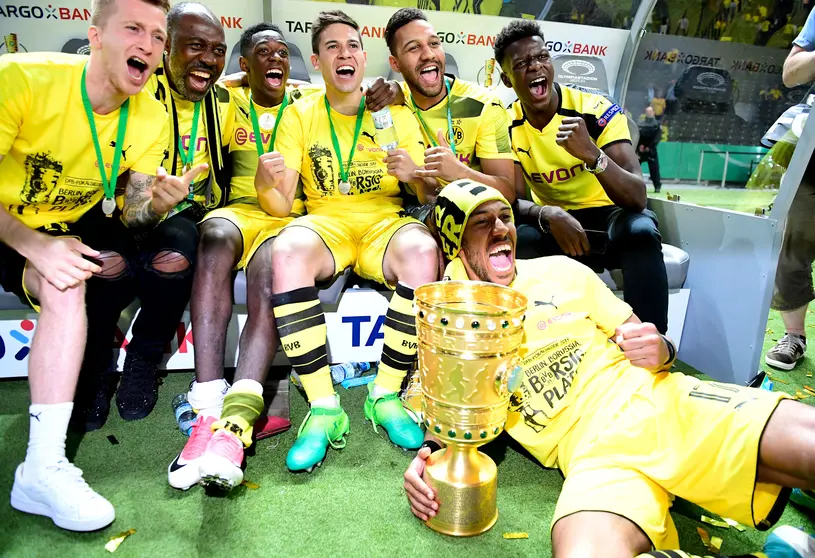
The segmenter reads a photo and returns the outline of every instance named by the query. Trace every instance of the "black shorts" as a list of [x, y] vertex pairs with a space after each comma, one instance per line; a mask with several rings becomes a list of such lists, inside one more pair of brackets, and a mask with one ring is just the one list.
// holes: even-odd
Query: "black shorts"
[[[83, 215], [75, 223], [55, 223], [39, 228], [38, 231], [55, 237], [66, 236], [76, 237], [95, 250], [116, 252], [126, 257], [134, 251], [133, 235], [121, 221], [118, 213], [111, 217], [104, 216], [100, 202]], [[25, 304], [33, 307], [37, 304], [37, 300], [31, 300], [24, 287], [24, 276], [27, 260], [12, 248], [0, 242], [0, 286], [6, 291], [15, 294]]]

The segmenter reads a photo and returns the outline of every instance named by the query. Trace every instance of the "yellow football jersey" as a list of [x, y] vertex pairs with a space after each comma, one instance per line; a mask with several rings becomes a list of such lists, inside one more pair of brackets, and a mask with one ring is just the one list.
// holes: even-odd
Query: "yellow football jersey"
[[[284, 157], [287, 168], [299, 171], [306, 197], [306, 208], [310, 214], [333, 214], [347, 218], [349, 213], [394, 213], [401, 210], [402, 202], [398, 178], [387, 174], [386, 153], [376, 144], [374, 123], [369, 111], [363, 112], [363, 122], [357, 144], [353, 148], [354, 154], [348, 175], [350, 187], [350, 194], [344, 195], [339, 191], [340, 169], [332, 142], [328, 116], [325, 107], [325, 94], [312, 94], [291, 106], [284, 118], [279, 129], [276, 148]], [[416, 164], [421, 164], [425, 150], [418, 123], [410, 110], [402, 105], [390, 108], [400, 147], [406, 149]], [[338, 140], [343, 164], [347, 167], [354, 134], [356, 116], [345, 116], [331, 109], [331, 117]]]
[[[0, 165], [0, 204], [32, 229], [58, 222], [73, 223], [104, 197], [103, 189], [90, 128], [81, 98], [81, 78], [88, 56], [53, 53], [26, 53], [0, 56], [0, 154], [5, 155]], [[168, 140], [168, 121], [165, 109], [146, 89], [130, 98], [127, 127], [119, 168], [119, 175], [132, 171], [154, 176], [162, 163]], [[105, 162], [106, 172], [110, 173], [118, 127], [119, 109], [107, 115], [94, 115], [102, 156]]]
[[560, 101], [556, 114], [543, 130], [536, 129], [526, 120], [520, 101], [516, 101], [509, 107], [510, 135], [513, 151], [522, 168], [527, 190], [531, 195], [531, 200], [542, 205], [555, 205], [568, 210], [613, 205], [596, 176], [585, 170], [583, 162], [571, 155], [555, 141], [559, 127], [564, 117], [581, 116], [585, 121], [590, 137], [602, 149], [619, 142], [631, 142], [626, 118], [619, 106], [602, 96], [581, 91], [555, 83], [554, 87], [558, 94]]
[[402, 81], [401, 86], [408, 105], [417, 115], [426, 145], [429, 147], [438, 144], [438, 131], [443, 130], [446, 138], [450, 145], [455, 145], [456, 154], [460, 161], [476, 170], [481, 171], [480, 159], [505, 159], [516, 160], [510, 144], [508, 115], [497, 95], [479, 85], [453, 78], [450, 91], [450, 109], [453, 137], [450, 137], [447, 115], [448, 101], [447, 96], [435, 106], [427, 110], [421, 110], [412, 103], [410, 89], [406, 83]]
[[[168, 172], [172, 173], [174, 167], [179, 170], [175, 174], [180, 175], [184, 165], [181, 155], [182, 149], [185, 158], [189, 152], [195, 107], [195, 103], [187, 100], [171, 89], [166, 78], [160, 79], [157, 74], [153, 74], [144, 88], [159, 98], [165, 98], [165, 108], [170, 118], [171, 133], [166, 147], [168, 156], [163, 165]], [[194, 196], [195, 202], [206, 203], [206, 192], [207, 180], [212, 167], [209, 154], [205, 104], [206, 99], [200, 102], [199, 119], [195, 142], [193, 149], [193, 162], [191, 166], [207, 163], [209, 167], [197, 176], [193, 185]], [[212, 188], [212, 205], [217, 206], [220, 199], [221, 193], [219, 188]], [[219, 112], [218, 117], [222, 121], [226, 103], [219, 100], [217, 104]], [[169, 94], [160, 95], [158, 91], [160, 87], [165, 87], [169, 90]], [[169, 155], [173, 153], [177, 153], [175, 165]], [[164, 73], [163, 64], [158, 71]], [[176, 141], [176, 145], [169, 144]]]
[[[222, 125], [223, 144], [228, 146], [231, 162], [231, 175], [229, 199], [228, 203], [258, 204], [254, 181], [258, 160], [256, 141], [249, 106], [250, 87], [231, 87], [226, 89], [230, 100]], [[282, 104], [269, 108], [252, 102], [256, 111], [264, 152], [268, 149], [271, 138]], [[305, 87], [294, 88], [288, 87], [289, 105], [284, 111], [284, 116], [290, 108], [292, 103], [303, 96], [321, 90], [317, 88]], [[292, 215], [304, 215], [305, 210], [302, 191], [299, 187], [292, 208]], [[279, 143], [282, 121], [278, 129], [278, 135], [275, 141]]]
[[[516, 278], [510, 286], [528, 297], [528, 306], [524, 328], [524, 338], [520, 353], [523, 376], [521, 387], [510, 399], [509, 413], [505, 429], [545, 466], [554, 468], [558, 463], [558, 446], [583, 414], [593, 413], [598, 406], [613, 397], [625, 397], [644, 382], [643, 370], [633, 367], [616, 344], [610, 341], [616, 328], [633, 315], [631, 307], [616, 297], [590, 269], [568, 257], [555, 256], [530, 260], [516, 260]], [[445, 275], [454, 280], [468, 280], [467, 273], [458, 257], [448, 265]]]

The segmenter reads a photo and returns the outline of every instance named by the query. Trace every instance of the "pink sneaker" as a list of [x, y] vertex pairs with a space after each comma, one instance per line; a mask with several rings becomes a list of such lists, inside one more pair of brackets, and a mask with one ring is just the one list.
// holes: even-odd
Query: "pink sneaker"
[[233, 433], [225, 429], [219, 429], [214, 434], [207, 445], [203, 455], [198, 462], [199, 475], [202, 483], [206, 486], [213, 485], [225, 490], [230, 490], [241, 483], [243, 479], [243, 473], [241, 467], [244, 455], [244, 446], [242, 441]]
[[200, 481], [198, 462], [203, 455], [208, 443], [213, 436], [211, 426], [217, 419], [213, 417], [203, 417], [199, 415], [193, 425], [191, 434], [182, 451], [168, 467], [168, 481], [171, 486], [178, 489], [187, 490]]

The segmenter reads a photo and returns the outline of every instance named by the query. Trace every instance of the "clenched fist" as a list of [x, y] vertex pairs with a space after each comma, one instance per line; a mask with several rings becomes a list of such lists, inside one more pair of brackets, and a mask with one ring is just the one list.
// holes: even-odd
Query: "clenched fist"
[[276, 151], [263, 154], [259, 159], [255, 179], [255, 186], [258, 191], [272, 188], [276, 188], [281, 185], [285, 174], [285, 162], [282, 154]]

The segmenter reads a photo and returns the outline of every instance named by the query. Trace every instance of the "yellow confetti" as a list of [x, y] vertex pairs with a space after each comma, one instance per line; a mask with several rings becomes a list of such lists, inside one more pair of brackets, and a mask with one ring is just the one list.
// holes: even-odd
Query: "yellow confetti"
[[723, 518], [724, 521], [728, 524], [733, 527], [740, 532], [746, 531], [746, 527], [742, 525], [734, 520], [729, 518]]
[[105, 549], [111, 553], [115, 552], [121, 544], [128, 536], [132, 535], [137, 531], [134, 529], [130, 529], [120, 533], [114, 537], [109, 540], [105, 545]]
[[810, 378], [812, 377], [812, 373], [811, 372], [807, 372], [806, 375], [806, 377]]
[[717, 527], [724, 528], [729, 528], [729, 524], [723, 521], [715, 519], [702, 515], [701, 518], [701, 522], [709, 524]]
[[807, 385], [804, 385], [803, 387], [805, 391], [809, 392], [811, 394], [815, 394], [815, 389], [812, 388]]
[[710, 537], [708, 533], [704, 528], [700, 527], [697, 526], [697, 532], [706, 548], [708, 548], [711, 542]]
[[767, 378], [768, 376], [773, 382], [777, 382], [783, 384], [788, 384], [788, 382], [780, 379], [774, 376], [767, 374]]
[[241, 482], [241, 485], [245, 486], [249, 489], [254, 490], [260, 489], [260, 485], [256, 483], [249, 481], [245, 480]]
[[506, 539], [528, 539], [529, 537], [528, 533], [524, 532], [506, 532], [508, 533], [503, 533], [503, 538]]
[[768, 328], [767, 328], [765, 333], [769, 335], [774, 335], [774, 331]]
[[711, 538], [710, 547], [709, 545], [708, 550], [718, 555], [720, 550], [723, 543], [723, 539], [715, 536]]

